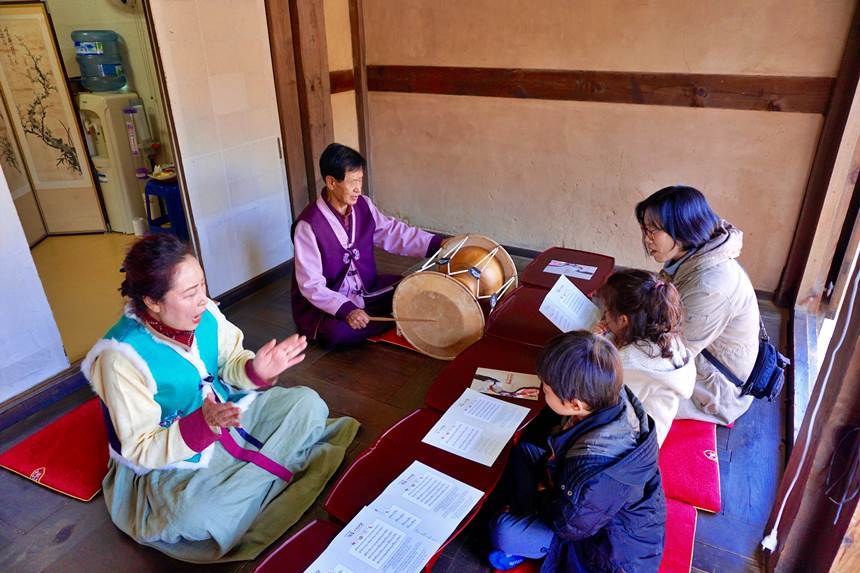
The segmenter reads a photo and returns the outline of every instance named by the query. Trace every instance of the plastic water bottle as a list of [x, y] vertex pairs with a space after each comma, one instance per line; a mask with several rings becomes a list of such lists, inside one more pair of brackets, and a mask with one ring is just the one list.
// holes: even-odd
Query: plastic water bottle
[[71, 36], [75, 46], [76, 59], [80, 67], [82, 83], [85, 88], [94, 92], [113, 91], [121, 89], [127, 82], [125, 71], [119, 44], [119, 36], [115, 32], [107, 30], [80, 30], [71, 32]]

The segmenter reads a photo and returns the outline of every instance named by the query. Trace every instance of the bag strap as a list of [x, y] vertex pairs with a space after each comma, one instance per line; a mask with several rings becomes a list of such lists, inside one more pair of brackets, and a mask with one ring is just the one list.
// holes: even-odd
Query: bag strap
[[[712, 354], [707, 349], [702, 349], [701, 354], [728, 379], [739, 388], [743, 388], [745, 384], [720, 361]], [[769, 336], [764, 325], [762, 318], [760, 314], [759, 321], [760, 327], [759, 338], [760, 342], [769, 343]]]
[[743, 388], [744, 382], [742, 381], [734, 374], [720, 361], [706, 349], [702, 349], [701, 354], [727, 378], [735, 385], [740, 388]]
[[762, 318], [760, 314], [759, 322], [760, 324], [760, 328], [759, 337], [761, 341], [769, 342], [769, 336], [766, 329]]

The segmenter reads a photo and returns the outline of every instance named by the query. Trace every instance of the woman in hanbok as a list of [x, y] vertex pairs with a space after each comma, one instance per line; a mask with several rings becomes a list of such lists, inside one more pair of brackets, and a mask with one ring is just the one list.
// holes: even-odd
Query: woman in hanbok
[[272, 388], [281, 372], [303, 360], [306, 340], [296, 334], [279, 343], [273, 340], [254, 353], [243, 348], [243, 333], [228, 321], [207, 294], [203, 270], [184, 244], [169, 234], [144, 237], [132, 246], [124, 261], [125, 278], [120, 289], [128, 302], [123, 316], [92, 348], [81, 367], [104, 406], [110, 444], [110, 463], [103, 485], [105, 500], [113, 522], [134, 540], [187, 562], [208, 562], [252, 559], [279, 537], [309, 508], [340, 464], [360, 425], [352, 418], [329, 419], [328, 407], [315, 391], [304, 387]]

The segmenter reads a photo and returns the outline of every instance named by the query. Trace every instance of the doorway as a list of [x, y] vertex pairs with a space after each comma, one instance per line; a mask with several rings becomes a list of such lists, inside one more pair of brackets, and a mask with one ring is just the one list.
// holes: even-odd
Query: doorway
[[156, 165], [172, 164], [173, 154], [143, 2], [132, 0], [47, 0], [23, 4], [0, 2], [0, 88], [3, 98], [0, 114], [0, 162], [70, 362], [81, 359], [97, 339], [117, 320], [122, 311], [120, 266], [128, 247], [146, 228], [145, 186]]

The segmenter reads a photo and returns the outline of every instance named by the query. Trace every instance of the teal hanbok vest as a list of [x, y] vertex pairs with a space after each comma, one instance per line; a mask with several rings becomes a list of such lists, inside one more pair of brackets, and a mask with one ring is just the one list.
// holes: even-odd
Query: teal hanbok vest
[[[201, 407], [203, 399], [203, 386], [210, 385], [221, 401], [237, 401], [245, 393], [235, 393], [221, 381], [218, 375], [218, 326], [216, 318], [207, 309], [201, 316], [201, 320], [195, 331], [195, 341], [199, 351], [199, 361], [193, 352], [187, 352], [155, 337], [138, 319], [125, 315], [105, 334], [104, 339], [129, 345], [148, 368], [151, 375], [150, 383], [155, 384], [154, 400], [161, 408], [160, 426], [166, 428]], [[113, 432], [112, 422], [109, 431], [114, 457], [121, 457], [121, 447]], [[199, 453], [185, 460], [192, 467], [202, 461]], [[135, 356], [128, 356], [134, 361]]]

